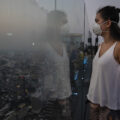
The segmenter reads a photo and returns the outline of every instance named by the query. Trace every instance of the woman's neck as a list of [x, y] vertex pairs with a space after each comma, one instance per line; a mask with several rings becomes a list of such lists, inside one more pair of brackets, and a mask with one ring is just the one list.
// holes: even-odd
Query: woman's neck
[[104, 36], [104, 41], [107, 45], [107, 43], [112, 43], [116, 41], [116, 40], [109, 35], [108, 34]]

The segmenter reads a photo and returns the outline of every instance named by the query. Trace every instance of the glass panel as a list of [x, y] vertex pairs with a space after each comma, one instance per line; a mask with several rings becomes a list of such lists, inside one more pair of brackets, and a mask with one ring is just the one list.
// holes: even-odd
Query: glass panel
[[85, 33], [89, 31], [85, 29], [86, 25], [87, 18], [85, 14], [85, 6], [83, 0], [0, 0], [0, 102], [1, 100], [0, 109], [0, 120], [41, 120], [45, 120], [54, 119], [52, 120], [72, 119], [77, 120], [81, 119], [83, 120], [85, 111], [85, 96], [87, 92], [87, 88], [83, 88], [84, 84], [88, 86], [89, 82], [90, 75], [85, 73], [90, 73], [91, 65], [91, 60], [87, 53], [84, 53], [84, 48], [87, 38]]

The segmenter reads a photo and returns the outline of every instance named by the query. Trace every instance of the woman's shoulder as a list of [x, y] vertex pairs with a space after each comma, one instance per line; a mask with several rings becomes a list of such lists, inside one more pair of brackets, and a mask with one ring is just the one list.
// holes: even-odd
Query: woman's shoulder
[[120, 62], [120, 41], [118, 41], [115, 47], [115, 51], [114, 54], [116, 59], [119, 64]]
[[118, 41], [117, 42], [118, 47], [120, 47], [120, 40]]
[[117, 52], [120, 51], [120, 41], [118, 41], [116, 45], [116, 47], [115, 47]]

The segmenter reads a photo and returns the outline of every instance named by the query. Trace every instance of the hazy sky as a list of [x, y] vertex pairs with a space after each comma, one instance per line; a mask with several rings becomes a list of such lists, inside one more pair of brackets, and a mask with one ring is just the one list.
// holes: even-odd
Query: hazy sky
[[[46, 24], [46, 12], [50, 12], [50, 11], [54, 10], [54, 0], [9, 0], [0, 0], [0, 40], [1, 38], [0, 45], [1, 47], [8, 46], [19, 46], [19, 47], [23, 46], [23, 42], [25, 46], [31, 46], [33, 42], [37, 42], [41, 39], [42, 40], [44, 39], [41, 38], [44, 32]], [[83, 34], [84, 30], [84, 4], [83, 0], [57, 0], [57, 10], [59, 10], [63, 11], [67, 14], [68, 24], [66, 25], [70, 33], [78, 33]], [[40, 7], [43, 7], [46, 11], [40, 9]], [[35, 3], [37, 2], [38, 4]]]
[[[68, 27], [70, 31], [70, 32], [75, 33], [83, 33], [83, 29], [84, 25], [83, 27], [84, 23], [83, 25], [84, 21], [84, 3], [83, 1], [85, 0], [57, 0], [57, 9], [60, 10], [65, 11], [67, 14], [69, 23]], [[36, 0], [39, 4], [39, 6], [43, 7], [43, 8], [48, 10], [49, 11], [54, 10], [55, 6], [55, 0]]]

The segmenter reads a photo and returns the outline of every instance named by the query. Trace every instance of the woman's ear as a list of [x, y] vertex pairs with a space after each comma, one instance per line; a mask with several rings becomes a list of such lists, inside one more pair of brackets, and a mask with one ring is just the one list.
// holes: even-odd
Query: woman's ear
[[109, 29], [112, 23], [111, 20], [109, 20], [106, 22], [106, 25]]

